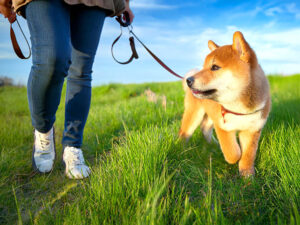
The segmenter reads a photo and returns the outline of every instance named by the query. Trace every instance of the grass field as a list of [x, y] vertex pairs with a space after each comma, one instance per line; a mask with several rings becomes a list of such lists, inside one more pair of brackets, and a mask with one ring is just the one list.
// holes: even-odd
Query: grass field
[[[60, 105], [55, 126], [58, 154], [53, 172], [46, 175], [33, 174], [31, 166], [31, 152], [33, 140], [33, 131], [30, 120], [25, 88], [11, 87], [0, 88], [0, 223], [7, 224], [142, 224], [300, 224], [300, 85], [300, 75], [287, 77], [271, 76], [270, 80], [273, 104], [270, 116], [261, 138], [256, 163], [256, 176], [252, 179], [244, 179], [239, 176], [237, 165], [230, 165], [226, 163], [218, 145], [206, 143], [199, 130], [193, 136], [189, 143], [183, 144], [177, 136], [183, 111], [183, 102], [184, 94], [180, 82], [131, 85], [120, 85], [114, 84], [93, 88], [93, 97], [91, 109], [85, 131], [83, 151], [92, 169], [91, 178], [81, 181], [68, 180], [64, 175], [64, 169], [61, 163], [61, 140], [63, 128], [64, 103]], [[148, 88], [160, 95], [165, 95], [167, 99], [166, 111], [160, 104], [149, 102], [143, 93]]]

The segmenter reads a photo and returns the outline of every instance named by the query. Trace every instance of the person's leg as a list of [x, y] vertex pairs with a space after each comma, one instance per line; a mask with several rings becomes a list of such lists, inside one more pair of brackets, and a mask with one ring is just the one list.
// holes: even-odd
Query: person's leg
[[31, 112], [32, 123], [35, 129], [42, 133], [48, 132], [52, 127], [55, 121], [55, 115], [60, 101], [62, 86], [70, 64], [70, 56], [71, 52], [70, 43], [70, 18], [68, 6], [60, 0], [54, 0], [50, 1], [46, 0], [37, 0], [29, 3], [26, 7], [25, 11], [31, 38], [32, 48], [32, 66], [28, 81], [27, 89], [30, 112]]
[[72, 54], [71, 58], [72, 63], [70, 67], [67, 79], [66, 105], [65, 110], [65, 128], [62, 142], [63, 146], [68, 146], [80, 148], [82, 144], [83, 131], [87, 118], [90, 106], [91, 92], [92, 68], [101, 33], [103, 25], [106, 15], [105, 11], [97, 7], [89, 7], [82, 5], [71, 6], [71, 15], [70, 19], [71, 29], [71, 34]]
[[55, 157], [55, 153], [54, 130], [52, 129], [55, 119], [55, 114], [59, 104], [60, 100], [62, 86], [69, 67], [70, 56], [71, 52], [70, 43], [69, 13], [68, 6], [59, 0], [46, 1], [41, 0], [37, 0], [29, 3], [25, 8], [25, 12], [31, 37], [32, 49], [32, 66], [28, 81], [27, 91], [30, 111], [33, 125], [35, 129], [35, 138], [32, 158], [33, 168], [38, 171], [44, 173], [48, 172], [52, 170]]

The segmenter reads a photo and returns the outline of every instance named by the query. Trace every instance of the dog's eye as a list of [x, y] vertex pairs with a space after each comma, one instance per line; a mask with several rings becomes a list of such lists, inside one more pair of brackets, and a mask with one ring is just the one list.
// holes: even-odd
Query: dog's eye
[[215, 71], [220, 69], [221, 67], [218, 66], [214, 64], [213, 66], [212, 64], [211, 71]]

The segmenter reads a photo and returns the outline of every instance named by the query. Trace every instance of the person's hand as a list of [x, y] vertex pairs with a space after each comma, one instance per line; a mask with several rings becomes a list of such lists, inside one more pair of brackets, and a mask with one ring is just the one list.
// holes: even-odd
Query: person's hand
[[16, 14], [12, 9], [12, 1], [10, 0], [0, 0], [0, 14], [3, 14], [5, 18], [9, 18], [8, 19], [12, 24], [16, 19]]
[[[129, 0], [125, 0], [126, 3], [125, 10], [123, 10], [129, 14], [130, 21], [130, 25], [133, 21], [134, 17], [134, 15], [131, 9], [130, 8], [129, 4]], [[123, 18], [124, 20], [126, 19], [124, 18]]]

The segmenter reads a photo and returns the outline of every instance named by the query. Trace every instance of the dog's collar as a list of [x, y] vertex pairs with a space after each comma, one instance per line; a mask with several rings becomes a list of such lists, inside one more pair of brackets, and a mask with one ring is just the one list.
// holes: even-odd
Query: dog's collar
[[246, 114], [234, 112], [227, 109], [222, 105], [221, 106], [221, 114], [223, 118], [224, 123], [226, 123], [225, 116], [225, 115], [229, 113], [232, 114], [239, 116], [243, 116], [250, 115], [254, 114], [262, 110], [263, 109], [259, 109], [253, 112]]

